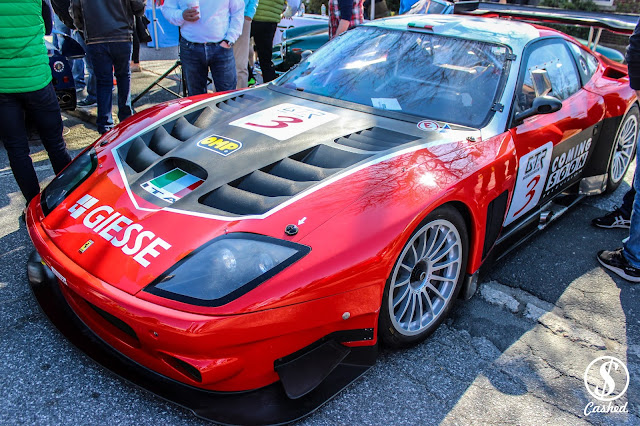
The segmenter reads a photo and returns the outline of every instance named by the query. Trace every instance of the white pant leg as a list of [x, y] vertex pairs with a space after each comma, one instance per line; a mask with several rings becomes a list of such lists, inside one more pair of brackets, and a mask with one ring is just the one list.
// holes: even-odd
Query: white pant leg
[[235, 43], [233, 47], [236, 66], [237, 80], [237, 89], [246, 88], [248, 85], [248, 72], [247, 67], [248, 63], [247, 59], [249, 56], [249, 51], [251, 28], [251, 21], [244, 19], [243, 22], [243, 29], [242, 33]]

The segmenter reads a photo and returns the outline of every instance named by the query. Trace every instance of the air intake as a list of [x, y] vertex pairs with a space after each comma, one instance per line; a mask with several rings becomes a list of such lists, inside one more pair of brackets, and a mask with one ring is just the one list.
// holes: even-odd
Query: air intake
[[338, 144], [366, 151], [382, 151], [399, 146], [417, 139], [415, 136], [408, 135], [379, 127], [374, 127], [369, 129], [363, 130], [334, 140]]
[[226, 214], [239, 215], [253, 215], [262, 214], [291, 198], [309, 187], [346, 168], [361, 161], [371, 155], [350, 152], [330, 147], [326, 145], [320, 145], [285, 158], [275, 163], [246, 175], [207, 194], [201, 198], [200, 203], [216, 209]]
[[218, 114], [222, 113], [227, 114], [241, 111], [251, 104], [261, 101], [262, 98], [245, 94], [218, 102], [213, 107], [209, 106], [187, 114], [164, 124], [151, 132], [136, 138], [129, 145], [124, 161], [137, 173], [144, 171], [171, 151], [200, 132], [210, 127]]

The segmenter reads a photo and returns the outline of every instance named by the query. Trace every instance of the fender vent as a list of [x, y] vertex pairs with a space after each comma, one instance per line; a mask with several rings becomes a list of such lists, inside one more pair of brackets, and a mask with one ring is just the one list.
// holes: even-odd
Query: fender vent
[[359, 154], [341, 150], [324, 145], [320, 145], [285, 158], [273, 164], [248, 174], [205, 195], [200, 199], [200, 203], [216, 209], [227, 214], [240, 215], [249, 215], [262, 214], [285, 202], [302, 191], [336, 173], [370, 156], [372, 154]]
[[417, 137], [378, 127], [374, 127], [369, 129], [364, 130], [336, 139], [335, 143], [358, 149], [368, 151], [381, 151], [393, 148], [400, 145], [413, 141]]

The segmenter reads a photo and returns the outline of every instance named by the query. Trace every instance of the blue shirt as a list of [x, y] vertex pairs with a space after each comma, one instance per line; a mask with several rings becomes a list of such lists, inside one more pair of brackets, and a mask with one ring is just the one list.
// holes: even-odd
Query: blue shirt
[[200, 20], [193, 22], [185, 21], [182, 16], [183, 11], [188, 10], [187, 0], [165, 0], [162, 10], [164, 17], [172, 24], [181, 27], [181, 36], [192, 43], [218, 42], [225, 40], [234, 43], [242, 33], [245, 5], [243, 0], [200, 0]]
[[256, 12], [258, 4], [258, 0], [245, 0], [245, 5], [244, 16], [246, 16], [252, 19], [253, 19], [254, 16]]

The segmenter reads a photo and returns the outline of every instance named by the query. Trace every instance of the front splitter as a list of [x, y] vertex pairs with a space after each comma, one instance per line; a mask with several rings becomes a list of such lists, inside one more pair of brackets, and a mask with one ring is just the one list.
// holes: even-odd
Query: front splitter
[[[197, 416], [220, 424], [239, 425], [282, 424], [295, 421], [313, 412], [366, 372], [375, 362], [377, 354], [377, 346], [349, 348], [351, 353], [314, 389], [299, 399], [289, 399], [280, 381], [259, 389], [241, 392], [214, 392], [193, 387], [159, 374], [126, 357], [107, 344], [88, 328], [72, 310], [61, 292], [58, 281], [48, 269], [41, 263], [40, 256], [34, 251], [29, 259], [28, 266], [31, 288], [42, 310], [57, 329], [79, 349], [98, 363], [125, 380], [166, 400], [191, 410]], [[32, 279], [37, 275], [41, 279]]]

